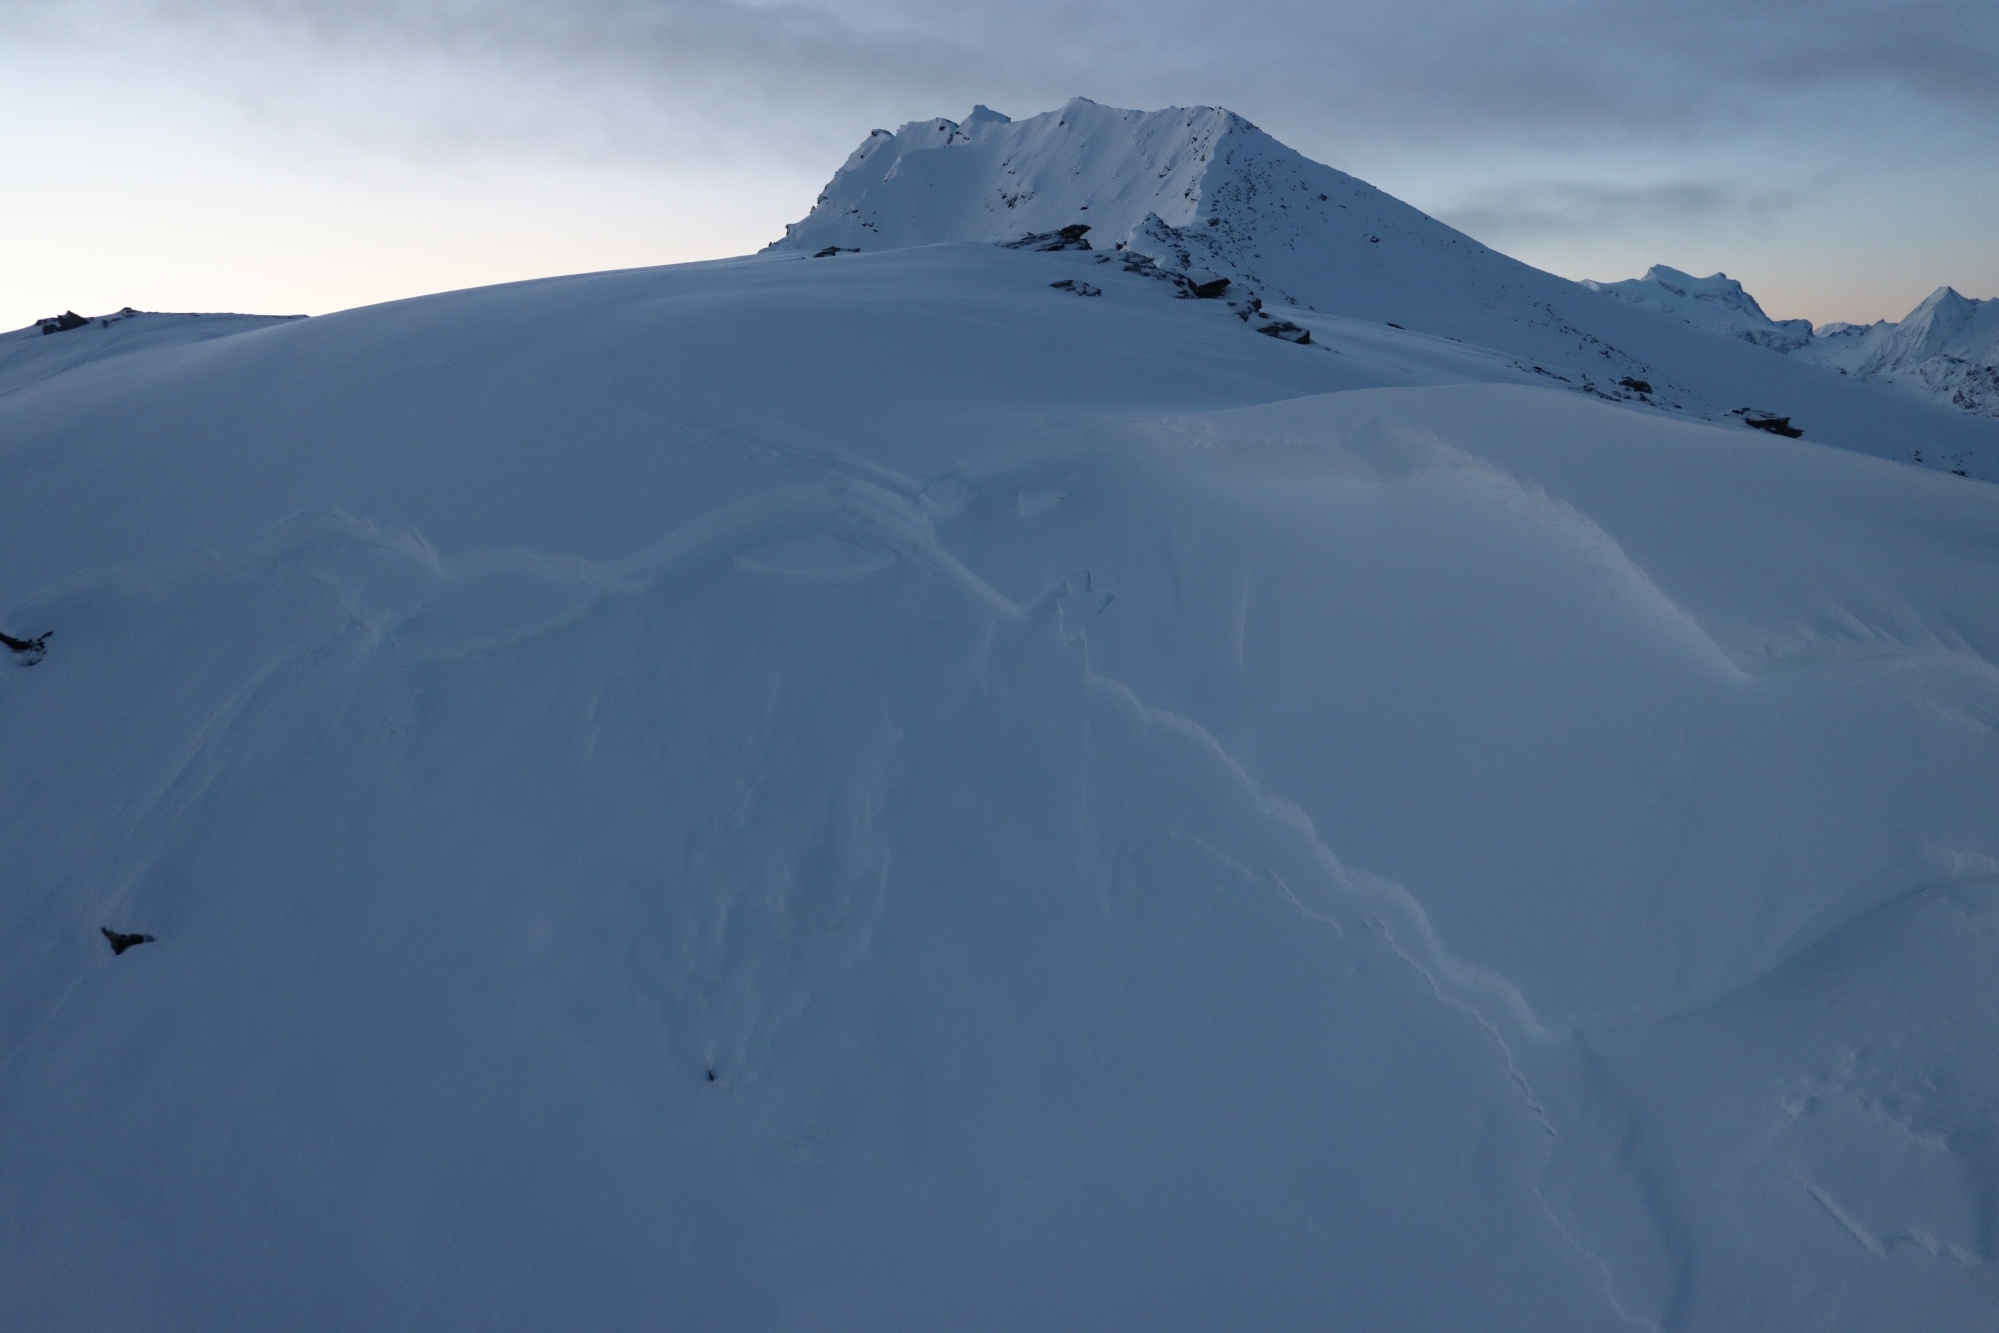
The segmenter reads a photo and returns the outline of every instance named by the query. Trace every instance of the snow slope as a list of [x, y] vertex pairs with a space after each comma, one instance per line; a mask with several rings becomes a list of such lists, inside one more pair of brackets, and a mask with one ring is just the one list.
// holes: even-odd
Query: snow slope
[[296, 318], [231, 314], [179, 314], [135, 311], [129, 308], [111, 314], [87, 319], [79, 326], [48, 333], [40, 324], [0, 335], [0, 393], [5, 393], [85, 364], [156, 347], [205, 341]]
[[[0, 820], [0, 1298], [18, 1327], [57, 1329], [851, 1328], [1968, 1330], [1999, 1328], [1994, 1176], [1999, 724], [1999, 492], [1982, 482], [1569, 390], [1502, 351], [1321, 309], [1308, 345], [1257, 335], [1229, 308], [1082, 251], [1037, 252], [963, 240], [812, 259], [815, 250], [451, 293], [96, 360], [0, 390], [0, 630], [51, 637], [39, 664], [0, 663]], [[1733, 344], [1637, 309], [1666, 348]], [[158, 937], [114, 956], [99, 927]]]

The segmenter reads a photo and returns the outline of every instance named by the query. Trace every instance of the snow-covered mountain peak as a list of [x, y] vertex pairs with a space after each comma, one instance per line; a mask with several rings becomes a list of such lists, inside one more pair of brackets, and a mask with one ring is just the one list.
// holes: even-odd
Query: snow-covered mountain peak
[[1868, 326], [1835, 321], [1815, 329], [1807, 319], [1772, 321], [1739, 282], [1721, 273], [1698, 279], [1666, 265], [1653, 265], [1642, 278], [1607, 283], [1585, 280], [1582, 285], [1631, 305], [1672, 316], [1706, 331], [1739, 338], [1845, 375], [1941, 401], [1981, 416], [1999, 417], [1999, 300], [1971, 300], [1947, 285], [1937, 289], [1900, 322], [1878, 321]]
[[1004, 243], [1083, 228], [1090, 250], [1134, 252], [1179, 272], [1204, 269], [1231, 279], [1235, 292], [1297, 305], [1407, 316], [1407, 302], [1371, 300], [1382, 290], [1418, 286], [1442, 249], [1522, 268], [1363, 181], [1302, 156], [1232, 111], [1217, 107], [1178, 107], [1152, 112], [1119, 109], [1078, 97], [1054, 111], [1014, 121], [980, 106], [961, 123], [940, 118], [872, 132], [840, 168], [808, 214], [767, 250], [825, 255], [953, 242]]
[[1653, 265], [1642, 278], [1608, 283], [1584, 279], [1583, 286], [1638, 306], [1680, 318], [1686, 322], [1779, 351], [1790, 351], [1808, 344], [1813, 334], [1812, 323], [1804, 319], [1772, 320], [1740, 282], [1719, 271], [1702, 279], [1665, 265]]
[[981, 105], [961, 123], [939, 118], [872, 132], [842, 166], [805, 220], [791, 226], [771, 250], [818, 250], [828, 245], [874, 250], [949, 241], [999, 241], [1082, 223], [1102, 238], [1099, 249], [1130, 237], [1153, 212], [1173, 226], [1187, 225], [1199, 214], [1217, 144], [1227, 136], [1254, 136], [1270, 148], [1290, 152], [1233, 113], [1214, 107], [1176, 108], [1150, 113], [1120, 110], [1077, 98], [1056, 110], [1016, 122]]
[[1960, 409], [1999, 418], [1999, 299], [1976, 300], [1945, 286], [1937, 289], [1898, 323], [1881, 321], [1869, 326], [1847, 325], [1827, 326], [1806, 350], [1806, 357], [1843, 373], [1949, 401]]

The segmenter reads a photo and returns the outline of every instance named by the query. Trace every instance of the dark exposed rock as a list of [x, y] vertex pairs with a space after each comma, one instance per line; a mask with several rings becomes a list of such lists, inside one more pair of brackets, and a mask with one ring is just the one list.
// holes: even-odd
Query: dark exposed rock
[[1071, 224], [1051, 233], [1030, 233], [1014, 241], [1003, 243], [1003, 248], [1032, 250], [1040, 252], [1053, 252], [1069, 250], [1091, 250], [1093, 246], [1083, 237], [1092, 229], [1086, 224]]
[[835, 245], [830, 245], [816, 252], [812, 257], [817, 258], [830, 257], [842, 253], [859, 253], [859, 247], [842, 247]]
[[1650, 382], [1632, 377], [1627, 376], [1620, 379], [1618, 383], [1623, 387], [1637, 393], [1648, 395], [1653, 392], [1653, 387]]
[[67, 311], [59, 316], [44, 318], [37, 322], [43, 335], [69, 331], [84, 327], [91, 323], [90, 319], [78, 315], [73, 311]]
[[23, 639], [0, 632], [0, 644], [18, 654], [24, 659], [24, 665], [32, 665], [42, 660], [46, 653], [46, 643], [51, 634], [45, 633], [38, 637]]
[[1290, 321], [1284, 320], [1276, 320], [1260, 327], [1256, 331], [1265, 335], [1300, 345], [1309, 345], [1311, 340], [1309, 331]]
[[107, 927], [100, 927], [101, 932], [107, 940], [115, 955], [120, 955], [128, 949], [143, 943], [155, 942], [155, 937], [149, 934], [127, 933], [114, 931]]
[[1069, 291], [1081, 296], [1097, 297], [1102, 295], [1102, 289], [1091, 284], [1074, 279], [1064, 279], [1049, 284], [1053, 289]]
[[1804, 432], [1791, 424], [1791, 418], [1750, 408], [1738, 408], [1731, 414], [1741, 416], [1746, 426], [1789, 438], [1800, 438]]
[[1230, 285], [1230, 278], [1204, 271], [1195, 271], [1187, 275], [1192, 295], [1198, 299], [1212, 299], [1220, 297]]

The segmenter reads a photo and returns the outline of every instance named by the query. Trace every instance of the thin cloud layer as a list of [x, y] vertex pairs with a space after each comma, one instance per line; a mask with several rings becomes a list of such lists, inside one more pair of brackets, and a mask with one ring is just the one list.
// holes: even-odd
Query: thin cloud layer
[[1485, 189], [1439, 216], [1453, 226], [1501, 245], [1511, 238], [1567, 234], [1582, 235], [1639, 228], [1680, 232], [1745, 218], [1768, 218], [1797, 205], [1807, 196], [1797, 189], [1751, 190], [1720, 181], [1680, 181], [1640, 185], [1558, 180], [1528, 182]]
[[[818, 0], [765, 4], [723, 0], [308, 0], [29, 0], [22, 11], [81, 40], [153, 27], [193, 39], [250, 83], [273, 46], [307, 61], [341, 64], [359, 87], [444, 61], [452, 70], [431, 117], [454, 105], [531, 101], [542, 106], [544, 128], [652, 153], [670, 150], [674, 125], [742, 144], [828, 125], [956, 113], [966, 93], [1036, 111], [1077, 92], [1146, 107], [1194, 99], [1221, 102], [1251, 114], [1322, 126], [1331, 141], [1484, 142], [1670, 141], [1835, 116], [1928, 114], [1984, 120], [1999, 118], [1999, 8], [1979, 0], [1762, 0], [1627, 4], [1550, 0], [1419, 0], [1394, 5], [1248, 0], [1225, 11], [1191, 3], [915, 3], [911, 0]], [[394, 101], [407, 109], [423, 101], [406, 85]]]

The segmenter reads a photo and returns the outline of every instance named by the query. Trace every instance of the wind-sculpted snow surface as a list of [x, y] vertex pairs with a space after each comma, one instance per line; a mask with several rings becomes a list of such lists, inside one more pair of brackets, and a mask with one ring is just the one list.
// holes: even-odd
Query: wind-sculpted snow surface
[[[1563, 387], [1504, 352], [1301, 306], [1309, 344], [1256, 336], [1230, 308], [1083, 252], [961, 242], [812, 258], [819, 251], [453, 293], [0, 380], [0, 631], [42, 650], [1, 654], [0, 1293], [10, 1326], [43, 1329], [964, 1329], [1970, 1330], [1999, 1328], [1999, 1005], [1989, 961], [1999, 944], [1999, 493], [1984, 483]], [[1791, 362], [1630, 310], [1657, 344]], [[1828, 380], [1888, 422], [1901, 400]]]

